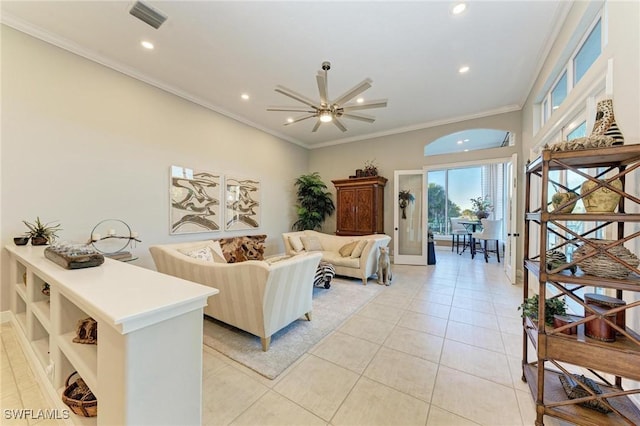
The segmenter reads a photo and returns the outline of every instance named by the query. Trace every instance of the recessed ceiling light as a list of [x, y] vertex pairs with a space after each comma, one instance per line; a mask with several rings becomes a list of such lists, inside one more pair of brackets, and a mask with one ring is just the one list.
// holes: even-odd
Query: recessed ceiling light
[[463, 66], [459, 69], [459, 73], [464, 74], [462, 73], [467, 73], [469, 70], [470, 69], [469, 66]]
[[465, 149], [464, 152], [468, 152], [469, 150], [470, 149]]
[[154, 49], [154, 44], [148, 41], [144, 40], [142, 42], [141, 40], [141, 45], [146, 49], [150, 50]]
[[459, 3], [452, 8], [452, 13], [455, 15], [457, 15], [461, 13], [465, 10], [466, 10], [466, 4], [464, 3]]
[[469, 142], [469, 139], [465, 139], [462, 141], [466, 142]]
[[241, 97], [243, 100], [247, 100], [249, 99], [249, 95], [245, 93], [244, 92], [241, 96]]
[[364, 99], [363, 98], [359, 98], [355, 101], [358, 103], [363, 103], [364, 101]]
[[559, 108], [559, 107], [557, 104], [555, 107], [554, 105], [552, 109], [555, 110]]
[[457, 144], [461, 144], [464, 142], [462, 140], [458, 140], [457, 143]]
[[290, 123], [291, 123], [295, 120], [293, 118], [289, 117], [288, 119], [287, 117], [287, 122]]

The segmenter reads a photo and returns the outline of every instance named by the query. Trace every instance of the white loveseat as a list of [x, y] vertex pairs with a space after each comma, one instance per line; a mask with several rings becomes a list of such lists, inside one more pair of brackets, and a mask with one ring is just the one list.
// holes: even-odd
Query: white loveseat
[[204, 309], [205, 314], [255, 335], [261, 338], [263, 351], [267, 351], [273, 334], [304, 315], [311, 321], [313, 286], [314, 276], [321, 258], [320, 253], [307, 253], [294, 256], [272, 263], [266, 261], [250, 260], [238, 263], [229, 263], [210, 261], [193, 258], [183, 253], [205, 247], [210, 241], [193, 242], [150, 246], [149, 248], [158, 271], [163, 273], [219, 289], [219, 293], [208, 298], [208, 305]]
[[[315, 237], [321, 246], [319, 251], [322, 255], [322, 260], [333, 265], [337, 275], [362, 279], [363, 284], [366, 285], [369, 277], [377, 272], [377, 263], [379, 252], [378, 247], [387, 247], [392, 237], [382, 234], [376, 234], [361, 236], [340, 236], [309, 230], [283, 233], [283, 240], [286, 254], [297, 254], [303, 252], [308, 252], [307, 248], [313, 249], [314, 247], [304, 248], [297, 244], [304, 242], [304, 236], [309, 242], [309, 237]], [[352, 255], [344, 256], [340, 253], [340, 249], [354, 241], [365, 241], [362, 251], [358, 256]], [[291, 243], [297, 245], [297, 251]]]

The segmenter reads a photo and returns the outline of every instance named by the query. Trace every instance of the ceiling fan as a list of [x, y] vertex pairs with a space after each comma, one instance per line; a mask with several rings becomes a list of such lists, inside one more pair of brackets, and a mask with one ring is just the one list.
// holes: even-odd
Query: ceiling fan
[[363, 114], [356, 113], [352, 111], [385, 107], [387, 106], [387, 99], [383, 99], [353, 104], [345, 104], [366, 90], [371, 87], [372, 80], [367, 78], [331, 102], [328, 96], [328, 82], [327, 73], [331, 66], [330, 62], [326, 61], [322, 63], [322, 71], [318, 71], [316, 78], [320, 97], [320, 101], [316, 102], [294, 91], [279, 85], [274, 90], [280, 93], [306, 105], [307, 106], [268, 106], [267, 111], [301, 112], [306, 114], [290, 120], [283, 125], [287, 126], [311, 118], [318, 118], [311, 132], [316, 132], [321, 124], [331, 122], [343, 132], [347, 130], [339, 118], [348, 118], [371, 123], [375, 121], [375, 117]]

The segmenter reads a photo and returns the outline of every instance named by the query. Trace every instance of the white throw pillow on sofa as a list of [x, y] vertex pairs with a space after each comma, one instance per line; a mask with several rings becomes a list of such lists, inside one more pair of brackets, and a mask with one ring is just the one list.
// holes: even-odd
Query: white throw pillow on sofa
[[196, 249], [179, 249], [180, 252], [186, 255], [195, 259], [211, 262], [214, 261], [213, 257], [212, 252], [208, 246], [204, 246]]
[[323, 249], [320, 241], [319, 238], [312, 236], [304, 236], [300, 238], [304, 247], [305, 251], [322, 251]]
[[227, 263], [227, 261], [224, 255], [219, 241], [213, 241], [209, 246], [210, 249], [212, 253], [213, 259], [215, 262], [220, 263]]
[[289, 236], [289, 242], [295, 252], [299, 252], [305, 249], [302, 242], [300, 236]]

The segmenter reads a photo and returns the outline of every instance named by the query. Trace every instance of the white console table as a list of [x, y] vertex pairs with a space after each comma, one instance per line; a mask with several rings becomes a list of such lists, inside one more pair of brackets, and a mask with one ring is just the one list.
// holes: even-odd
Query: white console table
[[[10, 271], [12, 308], [19, 335], [39, 361], [40, 377], [48, 377], [48, 391], [59, 403], [58, 409], [68, 408], [60, 401], [65, 379], [77, 370], [98, 399], [98, 415], [92, 419], [70, 414], [74, 423], [105, 425], [193, 425], [201, 424], [203, 308], [209, 296], [217, 294], [219, 290], [107, 258], [102, 266], [68, 271], [44, 257], [44, 247], [6, 245], [10, 255]], [[98, 322], [98, 345], [73, 344], [78, 320], [93, 317]], [[50, 285], [50, 296], [45, 296], [41, 291], [44, 282]]]

